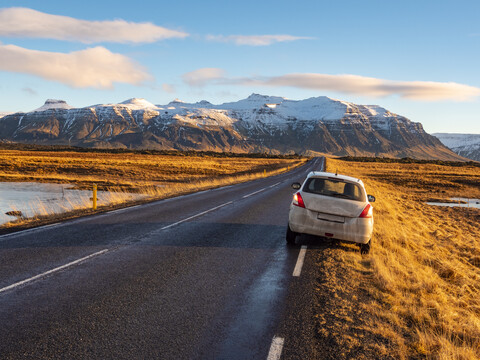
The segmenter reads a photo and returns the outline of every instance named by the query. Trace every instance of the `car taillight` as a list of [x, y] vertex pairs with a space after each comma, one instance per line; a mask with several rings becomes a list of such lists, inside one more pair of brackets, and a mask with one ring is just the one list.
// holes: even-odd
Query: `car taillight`
[[359, 217], [362, 218], [372, 218], [373, 216], [373, 206], [372, 208], [371, 204], [367, 204], [363, 210]]
[[300, 207], [305, 208], [305, 205], [302, 197], [299, 191], [294, 195], [293, 200], [293, 205], [299, 206]]

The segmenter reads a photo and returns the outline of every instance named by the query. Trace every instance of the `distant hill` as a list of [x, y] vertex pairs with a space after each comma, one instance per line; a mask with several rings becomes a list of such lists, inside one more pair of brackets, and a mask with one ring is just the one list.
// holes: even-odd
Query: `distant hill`
[[83, 108], [73, 108], [62, 100], [49, 99], [43, 106], [32, 112], [10, 114], [0, 118], [0, 140], [27, 143], [105, 148], [168, 149], [240, 152], [265, 152], [275, 154], [297, 153], [311, 155], [328, 154], [340, 156], [373, 156], [406, 157], [449, 160], [463, 160], [463, 158], [444, 146], [438, 139], [426, 133], [420, 123], [416, 123], [376, 105], [359, 105], [326, 97], [318, 97], [301, 100], [289, 100], [281, 97], [252, 94], [248, 98], [235, 102], [214, 105], [205, 100], [195, 103], [185, 103], [177, 99], [166, 105], [155, 105], [143, 99], [131, 99], [118, 104], [105, 104], [88, 106]]
[[468, 134], [446, 133], [436, 133], [432, 134], [439, 139], [443, 144], [459, 155], [473, 160], [480, 161], [480, 134]]

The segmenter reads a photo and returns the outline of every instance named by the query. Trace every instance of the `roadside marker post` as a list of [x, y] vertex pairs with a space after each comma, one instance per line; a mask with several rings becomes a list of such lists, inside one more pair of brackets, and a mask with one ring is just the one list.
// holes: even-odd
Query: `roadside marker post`
[[93, 204], [93, 210], [96, 210], [97, 208], [97, 184], [94, 184], [93, 187], [93, 198], [92, 196]]
[[264, 169], [264, 177], [266, 177], [266, 169]]

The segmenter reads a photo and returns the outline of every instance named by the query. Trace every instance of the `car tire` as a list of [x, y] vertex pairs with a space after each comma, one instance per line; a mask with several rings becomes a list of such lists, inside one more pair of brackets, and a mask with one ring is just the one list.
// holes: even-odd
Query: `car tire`
[[289, 224], [287, 227], [286, 236], [286, 241], [288, 245], [295, 245], [296, 237], [297, 237], [297, 233], [292, 231], [290, 228]]
[[363, 244], [360, 244], [360, 252], [363, 256], [363, 254], [368, 254], [370, 252], [372, 239], [370, 239], [367, 243]]

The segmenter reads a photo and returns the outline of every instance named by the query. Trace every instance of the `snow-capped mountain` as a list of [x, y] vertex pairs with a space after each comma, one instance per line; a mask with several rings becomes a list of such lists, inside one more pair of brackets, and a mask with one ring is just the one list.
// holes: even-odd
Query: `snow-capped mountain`
[[42, 112], [47, 110], [56, 109], [72, 109], [73, 107], [67, 104], [66, 101], [62, 100], [52, 99], [47, 99], [44, 105], [32, 111], [35, 112]]
[[12, 114], [11, 112], [0, 112], [0, 118], [4, 117], [4, 116]]
[[480, 134], [469, 134], [447, 133], [436, 133], [432, 134], [439, 139], [443, 144], [452, 150], [456, 153], [462, 156], [473, 160], [480, 161]]
[[77, 146], [152, 149], [212, 150], [219, 151], [318, 154], [409, 157], [458, 160], [460, 157], [442, 145], [438, 139], [426, 133], [420, 123], [416, 123], [376, 105], [359, 105], [326, 97], [316, 97], [303, 100], [290, 100], [282, 97], [254, 94], [240, 101], [215, 105], [205, 100], [195, 103], [187, 103], [177, 99], [165, 105], [156, 105], [144, 99], [130, 99], [118, 104], [100, 104], [74, 109], [62, 100], [47, 100], [44, 106], [31, 112], [10, 114], [0, 119], [0, 139], [8, 141], [49, 144], [68, 144]]

